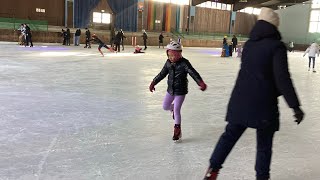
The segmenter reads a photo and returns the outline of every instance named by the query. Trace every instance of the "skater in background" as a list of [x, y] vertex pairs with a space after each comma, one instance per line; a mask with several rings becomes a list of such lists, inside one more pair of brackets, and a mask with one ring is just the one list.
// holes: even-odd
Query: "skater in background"
[[118, 31], [118, 32], [114, 39], [114, 46], [115, 46], [114, 50], [118, 52], [120, 52], [120, 46], [122, 38], [122, 34], [121, 31]]
[[289, 52], [294, 52], [294, 42], [292, 41], [290, 41], [288, 47], [289, 45]]
[[70, 30], [71, 29], [67, 28], [66, 35], [66, 45], [69, 46], [70, 46], [70, 42], [71, 36]]
[[306, 50], [303, 56], [303, 57], [308, 53], [309, 60], [309, 64], [308, 68], [309, 67], [308, 71], [310, 71], [311, 64], [311, 60], [313, 63], [313, 72], [316, 72], [315, 67], [315, 60], [316, 54], [317, 54], [319, 58], [319, 47], [317, 43], [313, 42]]
[[124, 39], [126, 39], [126, 35], [125, 37], [124, 33], [122, 29], [120, 29], [120, 34], [122, 49], [123, 52], [124, 50]]
[[29, 46], [29, 42], [30, 43], [30, 47], [33, 47], [32, 34], [30, 27], [26, 24], [24, 24], [25, 29], [25, 33], [26, 39], [25, 47], [28, 46]]
[[182, 47], [179, 43], [172, 41], [167, 46], [167, 54], [168, 58], [165, 63], [160, 73], [154, 78], [149, 87], [149, 89], [152, 93], [155, 89], [155, 86], [163, 79], [168, 75], [168, 79], [167, 83], [168, 85], [167, 92], [164, 99], [163, 104], [163, 109], [173, 112], [173, 118], [175, 123], [174, 127], [174, 131], [172, 139], [176, 141], [180, 140], [182, 135], [181, 132], [181, 108], [184, 101], [185, 97], [188, 92], [188, 82], [187, 75], [189, 74], [196, 82], [200, 87], [202, 91], [206, 90], [206, 85], [199, 74], [192, 66], [189, 61], [182, 56]]
[[238, 40], [236, 36], [234, 35], [233, 34], [232, 43], [232, 51], [236, 52], [236, 49], [238, 44]]
[[61, 45], [66, 45], [66, 31], [63, 29], [62, 28], [61, 35], [63, 38], [63, 44]]
[[135, 52], [135, 54], [138, 53], [144, 53], [146, 52], [142, 52], [142, 49], [138, 44], [135, 48], [134, 54]]
[[250, 34], [249, 40], [245, 43], [243, 53], [241, 67], [240, 71], [228, 105], [226, 120], [228, 123], [224, 132], [217, 143], [210, 159], [210, 165], [206, 174], [204, 180], [217, 180], [218, 173], [227, 157], [236, 143], [247, 128], [256, 128], [257, 146], [256, 162], [255, 167], [257, 180], [269, 180], [270, 176], [270, 167], [272, 152], [272, 146], [274, 133], [279, 130], [279, 121], [278, 96], [283, 95], [289, 107], [293, 109], [296, 124], [298, 124], [303, 120], [304, 114], [300, 108], [300, 104], [293, 85], [288, 68], [287, 55], [287, 49], [283, 42], [281, 42], [281, 36], [278, 30], [279, 22], [279, 15], [271, 9], [267, 8], [262, 8], [259, 17]]
[[114, 52], [114, 50], [106, 45], [105, 44], [105, 43], [100, 40], [94, 33], [92, 36], [92, 39], [89, 41], [93, 41], [99, 44], [98, 50], [103, 57], [104, 57], [104, 55], [102, 51], [101, 50], [102, 47], [104, 47], [110, 51], [110, 52]]
[[163, 41], [164, 37], [162, 31], [159, 36], [159, 49], [161, 44], [164, 49]]
[[26, 34], [24, 24], [21, 24], [19, 29], [17, 30], [20, 31], [19, 37], [19, 41], [18, 44], [20, 45], [24, 45], [26, 41], [26, 36], [25, 38]]
[[239, 44], [237, 48], [237, 57], [241, 57], [240, 58], [242, 57], [242, 52], [243, 48], [241, 44]]
[[81, 30], [79, 29], [77, 29], [75, 33], [75, 41], [74, 45], [77, 46], [81, 45], [80, 44], [80, 42]]
[[[224, 45], [223, 43], [222, 54], [221, 52], [221, 57], [229, 57], [230, 53], [230, 48], [228, 44], [229, 43], [225, 43]], [[232, 51], [232, 48], [231, 49]]]
[[142, 35], [145, 48], [143, 49], [146, 50], [147, 48], [147, 42], [148, 36], [145, 30], [143, 30], [143, 35]]
[[229, 48], [227, 40], [227, 36], [224, 36], [223, 40], [222, 47], [221, 57], [228, 57], [229, 55]]
[[90, 39], [91, 37], [91, 33], [89, 29], [88, 28], [84, 28], [86, 29], [85, 36], [86, 34], [86, 44], [84, 48], [91, 48], [91, 43]]

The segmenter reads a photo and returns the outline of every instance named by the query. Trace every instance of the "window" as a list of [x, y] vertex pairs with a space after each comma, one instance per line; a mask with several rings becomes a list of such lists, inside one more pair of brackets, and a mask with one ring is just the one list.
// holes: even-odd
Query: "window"
[[222, 10], [227, 10], [227, 5], [226, 4], [222, 4]]
[[248, 7], [246, 8], [245, 9], [245, 13], [252, 14], [253, 12], [253, 8], [252, 7]]
[[102, 23], [106, 24], [110, 24], [111, 22], [111, 15], [108, 13], [102, 13]]
[[37, 8], [36, 7], [36, 12], [45, 13], [45, 9]]
[[320, 8], [320, 0], [313, 0], [312, 3], [312, 7], [313, 9], [318, 8]]
[[212, 4], [211, 5], [211, 1], [207, 1], [206, 3], [205, 1], [205, 7], [207, 8], [211, 8]]
[[217, 3], [217, 9], [221, 9], [222, 5], [221, 3]]
[[152, 0], [156, 2], [169, 3], [181, 5], [189, 5], [189, 0]]
[[218, 9], [231, 11], [231, 5], [227, 4], [219, 3], [217, 2], [207, 1], [205, 2], [204, 2], [200, 4], [199, 4], [195, 6], [201, 7], [214, 9]]
[[231, 11], [231, 5], [229, 4], [227, 4], [227, 10]]
[[253, 14], [258, 15], [260, 14], [261, 10], [262, 9], [254, 8], [253, 10]]
[[111, 22], [111, 15], [109, 13], [93, 12], [93, 22], [95, 23], [110, 24]]
[[310, 13], [310, 17], [309, 30], [310, 33], [320, 33], [320, 0], [313, 0], [312, 3], [312, 9]]
[[312, 10], [310, 16], [309, 32], [313, 33], [320, 32], [320, 10]]
[[216, 2], [212, 2], [212, 7], [213, 9], [217, 9], [217, 3]]

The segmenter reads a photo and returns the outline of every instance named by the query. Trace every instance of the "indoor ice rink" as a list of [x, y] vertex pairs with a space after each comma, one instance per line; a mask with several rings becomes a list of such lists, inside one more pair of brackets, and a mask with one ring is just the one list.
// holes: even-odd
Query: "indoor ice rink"
[[[320, 51], [320, 0], [149, 0], [2, 0], [0, 7], [0, 180], [210, 180], [232, 180], [320, 180]], [[240, 96], [255, 102], [256, 107], [243, 107], [241, 98], [229, 111], [238, 112], [233, 118], [241, 114], [252, 121], [265, 122], [275, 117], [276, 95], [281, 92], [293, 100], [295, 112], [288, 105], [282, 96], [278, 97], [280, 114], [280, 130], [274, 133], [270, 176], [267, 167], [271, 141], [265, 140], [257, 146], [257, 130], [248, 128], [234, 147], [218, 173], [219, 159], [211, 163], [217, 167], [207, 174], [210, 157], [221, 135], [225, 132], [227, 108], [241, 65], [241, 51], [248, 40], [253, 43], [243, 55], [249, 63], [247, 74], [257, 71], [255, 81], [247, 77], [242, 79], [249, 83], [242, 86]], [[163, 102], [167, 91], [167, 77], [155, 86], [155, 91], [151, 93], [149, 85], [159, 73], [169, 57], [187, 64], [180, 56], [180, 45], [177, 41], [182, 43], [182, 54], [200, 74], [207, 86], [204, 92], [197, 85], [204, 85], [199, 77], [197, 84], [189, 74], [189, 90], [181, 109], [182, 141], [174, 142], [173, 136], [180, 136], [180, 120], [173, 120], [173, 113], [164, 110]], [[291, 77], [303, 111], [299, 111], [299, 107], [287, 77], [285, 61], [271, 61], [277, 59], [283, 60], [286, 49]], [[184, 76], [171, 73], [172, 82], [180, 82], [179, 86], [171, 86], [180, 90], [186, 88]], [[235, 133], [229, 133], [228, 138], [216, 159], [223, 156]], [[260, 177], [255, 169], [257, 150], [262, 163]], [[111, 52], [102, 46], [119, 46], [119, 53]], [[309, 70], [309, 58], [315, 56], [315, 68]], [[171, 69], [184, 73], [186, 69], [169, 64]], [[295, 115], [303, 116], [304, 111], [305, 115], [301, 124], [297, 125]], [[174, 41], [170, 51], [166, 52], [166, 45]], [[280, 45], [279, 31], [285, 47]], [[133, 53], [140, 48], [145, 53]], [[229, 57], [231, 49], [237, 49]], [[98, 51], [99, 44], [104, 55]], [[273, 135], [268, 132], [266, 140]], [[311, 46], [315, 52], [311, 55]], [[158, 47], [162, 41], [163, 47]]]
[[[24, 47], [8, 42], [0, 42], [1, 89], [0, 98], [1, 105], [0, 180], [49, 180], [53, 179], [72, 180], [146, 180], [150, 179], [187, 180], [195, 180], [202, 179], [208, 165], [211, 153], [226, 124], [224, 120], [228, 101], [239, 69], [240, 59], [236, 57], [220, 58], [221, 48], [183, 48], [183, 56], [189, 60], [208, 85], [208, 90], [201, 92], [193, 79], [189, 77], [189, 93], [182, 108], [182, 140], [179, 144], [172, 141], [173, 121], [170, 112], [162, 110], [162, 103], [167, 87], [165, 79], [156, 86], [156, 91], [152, 94], [148, 88], [150, 81], [159, 73], [166, 59], [165, 49], [152, 46], [147, 49], [145, 54], [132, 54], [134, 48], [128, 46], [120, 53], [111, 53], [104, 49], [105, 57], [101, 57], [95, 44], [91, 50], [80, 47], [63, 47], [59, 44], [45, 44], [35, 43], [33, 48]], [[307, 57], [302, 57], [303, 52], [288, 53], [291, 75], [306, 116], [304, 121], [298, 126], [293, 121], [293, 112], [280, 97], [281, 126], [274, 139], [273, 158], [271, 169], [271, 178], [277, 180], [317, 180], [320, 176], [319, 168], [320, 156], [320, 123], [318, 119], [319, 114], [320, 78], [319, 73], [308, 72]], [[255, 130], [248, 129], [236, 145], [224, 165], [219, 178], [225, 180], [250, 180], [255, 179], [254, 165], [256, 140]]]

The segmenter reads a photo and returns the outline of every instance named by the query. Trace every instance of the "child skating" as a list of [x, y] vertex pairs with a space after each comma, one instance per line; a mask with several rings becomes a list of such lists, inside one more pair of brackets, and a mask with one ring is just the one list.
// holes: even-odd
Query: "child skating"
[[102, 47], [104, 47], [110, 51], [110, 52], [114, 52], [114, 50], [106, 45], [107, 44], [103, 44], [105, 43], [103, 42], [94, 34], [93, 33], [92, 38], [90, 41], [94, 41], [99, 44], [98, 50], [104, 58], [104, 55], [102, 51], [101, 50]]
[[308, 71], [310, 71], [311, 63], [312, 60], [313, 62], [313, 72], [316, 72], [315, 67], [315, 60], [316, 54], [317, 54], [319, 58], [319, 48], [318, 44], [313, 42], [306, 50], [303, 56], [304, 57], [308, 52], [309, 60], [309, 66]]
[[199, 74], [192, 66], [189, 61], [182, 56], [182, 49], [181, 44], [173, 41], [167, 45], [167, 54], [168, 58], [165, 63], [160, 73], [154, 78], [149, 87], [149, 89], [152, 93], [155, 89], [155, 85], [157, 84], [168, 75], [167, 85], [168, 84], [167, 92], [164, 99], [163, 104], [163, 109], [172, 112], [175, 124], [174, 126], [173, 141], [179, 141], [182, 135], [181, 130], [181, 113], [180, 111], [186, 95], [188, 92], [188, 82], [187, 75], [189, 74], [196, 82], [200, 87], [202, 91], [206, 90], [206, 85]]

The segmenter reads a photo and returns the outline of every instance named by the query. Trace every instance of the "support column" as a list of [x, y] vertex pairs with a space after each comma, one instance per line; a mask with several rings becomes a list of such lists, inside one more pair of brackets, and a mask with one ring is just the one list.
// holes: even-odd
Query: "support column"
[[189, 35], [190, 27], [190, 11], [192, 3], [192, 0], [189, 0], [188, 10], [187, 21], [187, 35]]
[[76, 0], [72, 0], [73, 4], [73, 20], [72, 27], [75, 28], [75, 2], [74, 1]]
[[230, 14], [231, 14], [230, 19], [229, 29], [229, 33], [230, 35], [234, 33], [233, 31], [234, 29], [236, 18], [236, 11], [231, 11]]
[[184, 30], [183, 27], [183, 19], [184, 15], [183, 17], [184, 13], [184, 7], [182, 6], [180, 6], [180, 14], [179, 29], [181, 34]]
[[65, 27], [67, 27], [67, 24], [68, 20], [67, 22], [68, 16], [68, 0], [65, 0], [65, 17], [64, 15], [65, 19], [64, 23], [65, 21], [64, 25], [65, 23]]

